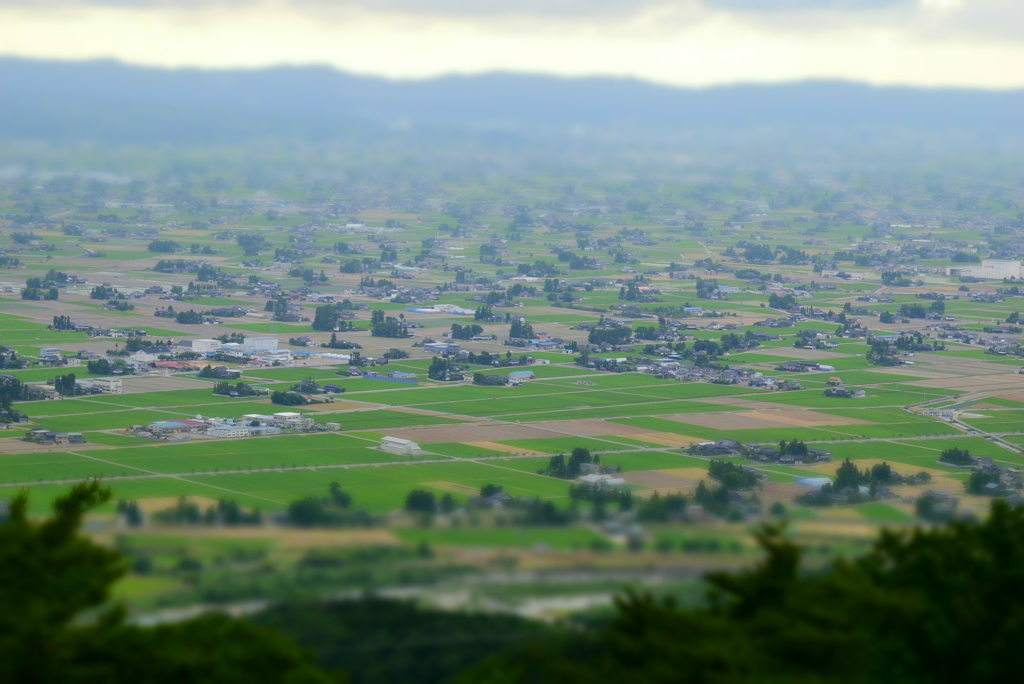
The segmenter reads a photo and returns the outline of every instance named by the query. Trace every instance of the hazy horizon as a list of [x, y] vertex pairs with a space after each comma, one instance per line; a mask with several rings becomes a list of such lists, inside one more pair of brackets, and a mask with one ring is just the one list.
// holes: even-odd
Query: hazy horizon
[[80, 60], [108, 58], [143, 66], [215, 68], [256, 68], [280, 65], [327, 65], [355, 74], [404, 79], [504, 71], [553, 75], [631, 77], [665, 85], [686, 86], [793, 82], [807, 79], [848, 80], [872, 84], [1003, 89], [1024, 87], [1024, 52], [1019, 29], [1024, 8], [1010, 0], [707, 0], [625, 2], [564, 0], [549, 3], [465, 2], [454, 0], [366, 2], [359, 0], [309, 0], [287, 3], [274, 0], [196, 0], [182, 4], [162, 1], [54, 0], [43, 3], [9, 0], [0, 3], [0, 20], [9, 30], [0, 45], [0, 55], [26, 58]]

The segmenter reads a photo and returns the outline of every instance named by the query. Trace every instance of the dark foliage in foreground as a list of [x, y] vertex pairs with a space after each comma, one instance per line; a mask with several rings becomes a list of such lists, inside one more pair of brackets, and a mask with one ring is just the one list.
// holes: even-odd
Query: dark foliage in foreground
[[801, 550], [767, 527], [759, 536], [768, 557], [749, 572], [711, 574], [707, 607], [686, 608], [645, 595], [628, 594], [618, 602], [618, 616], [607, 630], [565, 646], [530, 646], [463, 675], [463, 682], [561, 682], [626, 681], [721, 684], [754, 683], [840, 683], [1003, 682], [1016, 680], [1018, 647], [1024, 635], [1024, 512], [997, 501], [988, 521], [962, 522], [906, 534], [884, 532], [871, 551], [857, 560], [840, 560], [828, 571], [810, 575], [800, 572]]
[[314, 649], [317, 664], [327, 670], [347, 672], [353, 684], [391, 684], [443, 682], [493, 656], [530, 641], [541, 641], [558, 632], [542, 624], [512, 616], [486, 613], [465, 613], [423, 608], [409, 602], [369, 596], [360, 599], [325, 603], [292, 603], [273, 607], [255, 617], [256, 622], [294, 638], [301, 646]]
[[279, 683], [302, 684], [334, 681], [310, 663], [307, 655], [291, 640], [258, 625], [221, 616], [208, 616], [151, 629], [125, 625], [123, 611], [116, 608], [104, 609], [112, 583], [124, 574], [125, 566], [120, 555], [76, 534], [85, 511], [109, 500], [110, 490], [93, 481], [77, 485], [54, 502], [54, 516], [38, 525], [27, 518], [27, 494], [22, 493], [12, 501], [9, 521], [0, 530], [0, 682], [143, 684], [192, 682], [226, 684]]

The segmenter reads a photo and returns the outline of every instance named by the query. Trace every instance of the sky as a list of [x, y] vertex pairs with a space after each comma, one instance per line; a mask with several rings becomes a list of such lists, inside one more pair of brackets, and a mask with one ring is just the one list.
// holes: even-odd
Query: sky
[[874, 84], [1003, 89], [1024, 87], [1024, 0], [70, 0], [0, 0], [0, 55], [65, 60], [111, 58], [133, 64], [164, 67], [255, 68], [276, 65], [328, 65], [354, 73], [400, 79], [505, 71], [572, 76], [633, 77], [670, 85], [698, 87], [736, 83], [771, 83], [810, 79], [843, 79]]

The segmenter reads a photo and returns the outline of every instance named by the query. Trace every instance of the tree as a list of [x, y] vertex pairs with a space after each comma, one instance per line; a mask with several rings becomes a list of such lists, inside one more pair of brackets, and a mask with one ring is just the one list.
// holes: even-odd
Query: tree
[[329, 485], [329, 491], [331, 498], [333, 504], [339, 508], [346, 509], [352, 504], [352, 496], [341, 490], [338, 482], [331, 482]]
[[55, 390], [63, 396], [74, 396], [76, 393], [76, 378], [74, 372], [66, 375], [58, 375], [54, 378], [53, 383]]
[[534, 682], [636, 681], [651, 684], [834, 684], [938, 682], [1003, 682], [1017, 678], [1016, 648], [1024, 634], [1024, 595], [1019, 590], [1024, 559], [1024, 510], [997, 501], [985, 522], [955, 521], [946, 526], [902, 532], [883, 531], [869, 551], [853, 559], [837, 559], [825, 570], [802, 572], [803, 550], [783, 537], [779, 526], [762, 527], [756, 536], [766, 556], [749, 570], [710, 573], [706, 601], [681, 606], [673, 599], [629, 592], [616, 601], [616, 616], [607, 627], [562, 641], [548, 640], [517, 649], [464, 676], [464, 681]]
[[517, 318], [514, 318], [511, 323], [509, 337], [515, 339], [534, 339], [535, 335], [533, 328], [530, 324]]
[[837, 492], [847, 487], [852, 487], [856, 492], [860, 485], [865, 483], [868, 479], [864, 474], [862, 474], [849, 458], [846, 458], [837, 470], [835, 480], [833, 483], [833, 490]]
[[[982, 471], [973, 471], [967, 482], [964, 483], [964, 487], [969, 494], [978, 495], [985, 495], [1002, 494], [1005, 488], [1000, 483], [999, 476], [997, 473]], [[994, 492], [987, 486], [992, 484], [997, 485]]]
[[53, 329], [61, 331], [72, 330], [75, 328], [69, 316], [65, 315], [53, 316]]
[[481, 326], [474, 324], [464, 326], [457, 324], [452, 324], [451, 329], [451, 335], [452, 339], [464, 340], [468, 340], [483, 333], [483, 329]]
[[407, 496], [404, 506], [404, 510], [415, 513], [430, 514], [434, 513], [436, 509], [436, 502], [435, 495], [430, 491], [419, 489], [410, 491]]
[[970, 454], [969, 450], [954, 447], [942, 451], [938, 461], [960, 466], [968, 466], [973, 464], [974, 459]]
[[87, 362], [87, 369], [90, 374], [105, 375], [110, 375], [112, 370], [111, 365], [107, 359], [98, 359], [96, 360], [91, 360]]
[[[127, 565], [118, 553], [77, 535], [84, 513], [110, 500], [110, 490], [95, 480], [77, 484], [53, 502], [53, 516], [39, 523], [28, 518], [28, 492], [22, 491], [11, 502], [9, 523], [0, 527], [0, 603], [6, 608], [0, 614], [0, 681], [11, 682], [161, 682], [187, 681], [234, 684], [287, 681], [312, 683], [333, 681], [310, 663], [309, 656], [291, 641], [259, 626], [221, 616], [209, 616], [154, 628], [127, 626], [123, 609], [108, 604], [111, 586], [122, 576]], [[85, 613], [93, 613], [90, 621], [75, 620]]]
[[117, 512], [124, 516], [126, 522], [129, 526], [136, 527], [141, 525], [143, 521], [142, 513], [136, 500], [119, 500], [117, 506]]
[[301, 395], [293, 392], [277, 390], [271, 393], [270, 399], [273, 404], [288, 406], [297, 406], [309, 403], [307, 399]]
[[148, 246], [148, 251], [162, 253], [167, 253], [176, 251], [180, 247], [179, 244], [171, 240], [153, 240]]

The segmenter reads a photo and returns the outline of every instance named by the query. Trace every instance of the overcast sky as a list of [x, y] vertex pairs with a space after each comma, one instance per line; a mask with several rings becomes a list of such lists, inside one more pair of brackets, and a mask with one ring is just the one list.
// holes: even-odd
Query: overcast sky
[[146, 66], [253, 67], [282, 64], [325, 64], [356, 73], [404, 78], [501, 70], [574, 76], [593, 75], [631, 76], [668, 84], [699, 86], [740, 82], [776, 82], [812, 78], [839, 78], [879, 84], [997, 88], [1024, 87], [1024, 0], [213, 0], [0, 0], [0, 55], [64, 59], [113, 58]]

